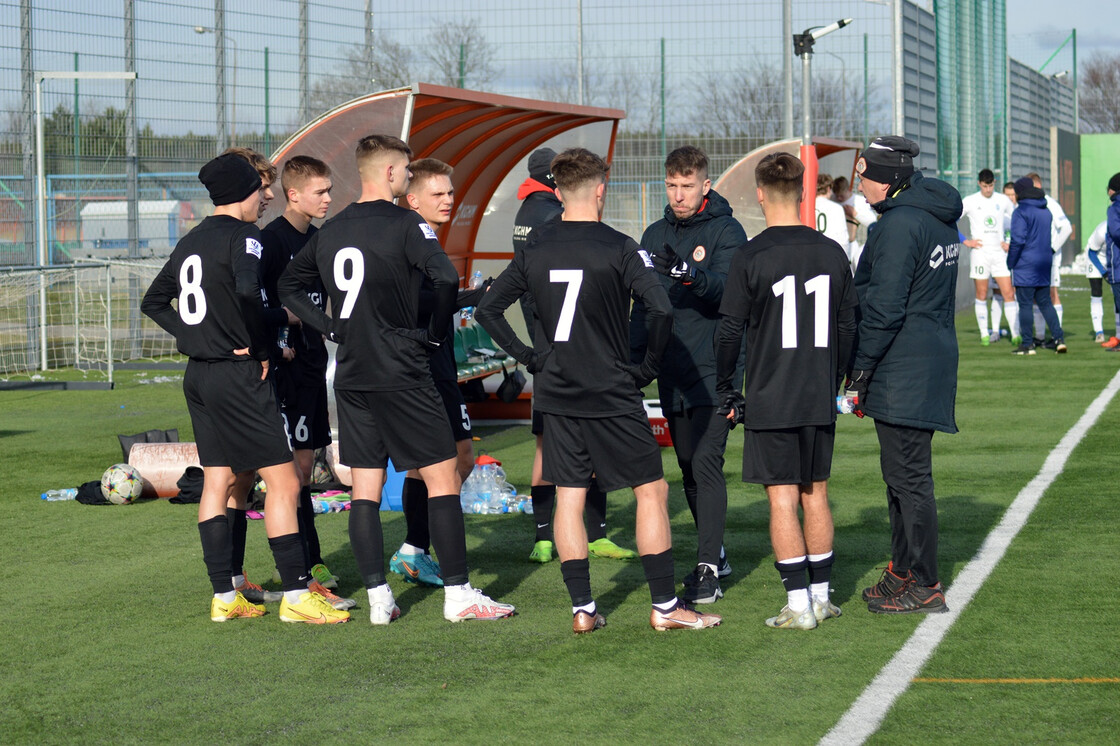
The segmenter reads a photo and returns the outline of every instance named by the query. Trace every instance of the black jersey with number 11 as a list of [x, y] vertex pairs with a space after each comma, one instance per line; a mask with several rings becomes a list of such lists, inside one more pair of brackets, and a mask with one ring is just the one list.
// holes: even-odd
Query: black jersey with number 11
[[[745, 426], [751, 429], [776, 429], [829, 424], [835, 421], [838, 377], [847, 364], [854, 332], [854, 314], [857, 301], [847, 256], [837, 243], [810, 228], [798, 225], [769, 227], [737, 251], [731, 262], [720, 309], [722, 315], [746, 321]], [[732, 369], [725, 361], [720, 366], [721, 372]], [[739, 345], [735, 345], [730, 357], [733, 361]]]
[[530, 350], [516, 338], [502, 314], [528, 290], [536, 301], [538, 320], [534, 337], [537, 354], [548, 356], [534, 378], [534, 405], [539, 411], [560, 415], [595, 418], [642, 411], [641, 394], [629, 372], [629, 315], [631, 294], [643, 300], [649, 309], [651, 333], [652, 360], [658, 361], [667, 341], [671, 317], [671, 305], [646, 253], [634, 240], [600, 222], [554, 221], [546, 232], [531, 234], [528, 247], [518, 253], [485, 295], [475, 316], [492, 335], [492, 339], [524, 363]]

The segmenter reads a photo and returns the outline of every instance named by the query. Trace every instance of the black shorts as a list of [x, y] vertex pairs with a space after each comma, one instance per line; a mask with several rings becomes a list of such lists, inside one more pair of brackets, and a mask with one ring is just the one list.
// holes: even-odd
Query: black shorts
[[305, 377], [293, 371], [287, 366], [277, 366], [275, 379], [279, 404], [293, 450], [315, 450], [329, 445], [331, 441], [325, 377], [312, 383]]
[[183, 386], [201, 466], [227, 466], [235, 472], [251, 471], [291, 461], [292, 454], [271, 382], [261, 380], [261, 363], [255, 360], [206, 362], [192, 359], [188, 361]]
[[531, 433], [536, 436], [543, 435], [544, 429], [544, 414], [533, 408], [531, 416]]
[[452, 432], [455, 442], [472, 439], [471, 424], [465, 401], [460, 391], [456, 381], [437, 380], [435, 383], [437, 391], [443, 403]]
[[835, 423], [825, 426], [811, 426], [774, 430], [746, 430], [744, 434], [743, 481], [767, 485], [805, 485], [829, 479], [834, 445]]
[[661, 452], [644, 411], [601, 418], [583, 418], [543, 413], [542, 475], [545, 480], [561, 487], [588, 487], [593, 473], [604, 492], [641, 485], [661, 479], [663, 475]]
[[433, 385], [420, 388], [395, 391], [370, 392], [335, 389], [339, 424], [339, 458], [342, 463], [353, 468], [386, 468], [389, 458], [399, 471], [427, 466], [457, 457], [457, 452], [443, 404]]

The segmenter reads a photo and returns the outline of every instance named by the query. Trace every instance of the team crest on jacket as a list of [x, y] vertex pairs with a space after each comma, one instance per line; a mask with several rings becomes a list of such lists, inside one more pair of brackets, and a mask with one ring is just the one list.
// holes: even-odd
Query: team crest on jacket
[[702, 262], [706, 256], [706, 251], [705, 247], [701, 246], [697, 246], [694, 250], [692, 254], [692, 259], [696, 262]]
[[260, 259], [262, 252], [262, 246], [260, 242], [253, 238], [247, 236], [245, 248], [246, 253], [254, 255], [258, 259]]
[[647, 251], [643, 249], [639, 249], [637, 253], [638, 253], [646, 267], [652, 269], [654, 268], [651, 258]]
[[429, 224], [425, 222], [420, 222], [419, 226], [422, 232], [427, 239], [435, 240], [437, 237], [435, 232]]

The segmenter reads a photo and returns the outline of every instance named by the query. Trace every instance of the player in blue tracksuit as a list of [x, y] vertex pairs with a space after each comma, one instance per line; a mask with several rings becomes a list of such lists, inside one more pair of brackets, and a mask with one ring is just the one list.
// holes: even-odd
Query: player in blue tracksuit
[[1013, 352], [1017, 354], [1035, 355], [1033, 305], [1037, 303], [1046, 322], [1052, 332], [1058, 353], [1066, 353], [1061, 326], [1049, 292], [1052, 254], [1050, 233], [1052, 217], [1046, 206], [1044, 194], [1028, 176], [1014, 182], [1018, 205], [1012, 215], [1010, 245], [1007, 259], [1008, 267], [1012, 269], [1017, 298], [1019, 302], [1021, 343]]
[[[1107, 210], [1105, 248], [1107, 259], [1105, 273], [1105, 278], [1109, 283], [1112, 289], [1117, 309], [1120, 309], [1120, 173], [1116, 173], [1110, 178], [1107, 188], [1110, 204]], [[1120, 350], [1120, 346], [1105, 348], [1114, 351]]]

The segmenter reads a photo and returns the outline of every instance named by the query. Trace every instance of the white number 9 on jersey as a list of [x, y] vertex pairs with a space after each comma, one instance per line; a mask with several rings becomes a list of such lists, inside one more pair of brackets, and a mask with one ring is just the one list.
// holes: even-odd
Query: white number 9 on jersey
[[357, 301], [358, 294], [364, 279], [364, 256], [358, 248], [352, 247], [345, 247], [335, 255], [333, 271], [336, 286], [345, 294], [338, 318], [343, 319], [349, 318]]

